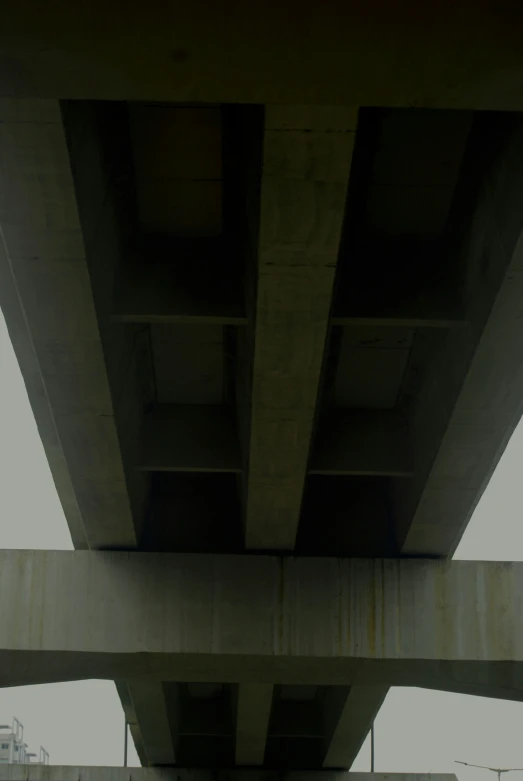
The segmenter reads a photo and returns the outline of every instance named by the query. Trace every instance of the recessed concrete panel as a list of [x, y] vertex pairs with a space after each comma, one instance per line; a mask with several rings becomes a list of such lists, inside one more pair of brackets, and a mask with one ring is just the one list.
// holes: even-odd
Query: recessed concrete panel
[[154, 361], [158, 402], [162, 404], [221, 404], [224, 399], [225, 367], [223, 332], [222, 326], [196, 326], [153, 324], [151, 328], [151, 336]]
[[344, 333], [341, 344], [337, 373], [334, 390], [334, 402], [340, 406], [362, 408], [393, 409], [396, 404], [409, 357], [409, 347], [402, 347], [390, 349], [371, 346], [354, 346]]
[[419, 109], [397, 109], [380, 111], [376, 129], [374, 154], [369, 176], [371, 182], [382, 185], [414, 186], [420, 185], [445, 186], [456, 182], [473, 116], [472, 112], [446, 110], [434, 111]]
[[216, 236], [221, 232], [222, 212], [222, 136], [220, 108], [198, 108], [139, 105], [130, 107], [131, 126], [138, 206], [142, 226], [147, 230], [171, 232], [179, 236]]
[[144, 550], [165, 551], [238, 552], [243, 551], [242, 527], [236, 476], [232, 474], [192, 473], [170, 473], [155, 473], [152, 486], [152, 502], [141, 545]]
[[220, 107], [190, 107], [147, 104], [129, 104], [129, 110], [136, 171], [139, 176], [168, 177], [176, 179], [217, 180], [222, 177], [222, 119]]
[[368, 126], [366, 180], [361, 182], [362, 191], [359, 207], [364, 221], [360, 227], [368, 235], [394, 237], [422, 237], [437, 236], [442, 233], [446, 225], [472, 119], [472, 113], [447, 111], [399, 110], [394, 111], [372, 110], [368, 112]]
[[296, 546], [296, 552], [300, 555], [316, 556], [321, 555], [366, 556], [395, 555], [396, 550], [388, 492], [388, 480], [383, 478], [309, 475], [306, 484]]
[[313, 685], [309, 686], [305, 685], [300, 686], [284, 685], [280, 687], [280, 698], [283, 700], [287, 700], [297, 702], [313, 702], [318, 693], [318, 687]]
[[366, 232], [381, 237], [387, 236], [392, 238], [406, 236], [411, 237], [436, 236], [442, 232], [445, 227], [453, 193], [453, 185], [437, 186], [394, 186], [372, 185], [368, 188], [363, 227]]

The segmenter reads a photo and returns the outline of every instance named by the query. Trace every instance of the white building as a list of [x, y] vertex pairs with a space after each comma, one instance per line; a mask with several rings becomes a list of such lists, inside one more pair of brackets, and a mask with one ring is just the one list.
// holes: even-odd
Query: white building
[[35, 753], [29, 752], [27, 743], [24, 742], [24, 730], [23, 726], [19, 720], [14, 717], [12, 726], [10, 725], [0, 724], [0, 764], [49, 764], [49, 753], [41, 746], [38, 757]]

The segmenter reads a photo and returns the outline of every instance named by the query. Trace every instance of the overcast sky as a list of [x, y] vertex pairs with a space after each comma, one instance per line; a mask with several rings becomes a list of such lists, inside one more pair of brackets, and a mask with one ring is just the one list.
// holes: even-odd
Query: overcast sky
[[[492, 766], [523, 767], [523, 704], [416, 689], [391, 689], [377, 719], [375, 729], [376, 770], [383, 772], [456, 772], [461, 781], [489, 781], [492, 774], [454, 764], [455, 759]], [[72, 549], [71, 539], [55, 489], [3, 319], [0, 313], [0, 548]], [[104, 681], [80, 682], [0, 690], [0, 723], [10, 723], [14, 715], [25, 725], [25, 737], [34, 752], [42, 745], [49, 751], [51, 764], [98, 765], [121, 765], [123, 760], [124, 718], [114, 684]], [[523, 503], [523, 426], [514, 435], [470, 523], [455, 557], [460, 559], [523, 560], [523, 529], [521, 515]], [[367, 740], [352, 770], [370, 770], [370, 754]], [[129, 765], [140, 765], [131, 740], [129, 746]], [[516, 781], [523, 781], [523, 771], [509, 776]]]

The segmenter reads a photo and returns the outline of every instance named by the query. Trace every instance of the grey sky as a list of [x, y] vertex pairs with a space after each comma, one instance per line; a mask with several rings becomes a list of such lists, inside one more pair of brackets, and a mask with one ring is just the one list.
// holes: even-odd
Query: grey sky
[[[491, 773], [454, 765], [455, 759], [493, 766], [523, 767], [523, 704], [416, 689], [392, 689], [376, 721], [376, 770], [394, 772], [457, 772], [460, 781], [489, 781]], [[55, 489], [3, 319], [0, 314], [0, 548], [72, 549], [71, 539]], [[81, 682], [0, 690], [0, 723], [7, 723], [15, 715], [25, 724], [25, 737], [33, 751], [43, 744], [50, 754], [52, 764], [119, 765], [123, 756], [123, 715], [114, 685], [104, 681]], [[523, 429], [521, 425], [514, 435], [474, 515], [455, 557], [463, 559], [523, 560], [523, 527], [521, 521], [523, 494], [521, 467], [523, 463]], [[354, 770], [369, 770], [369, 746], [367, 741], [353, 766]], [[130, 740], [129, 765], [139, 765], [138, 759]], [[523, 781], [523, 773], [513, 773], [513, 781]]]

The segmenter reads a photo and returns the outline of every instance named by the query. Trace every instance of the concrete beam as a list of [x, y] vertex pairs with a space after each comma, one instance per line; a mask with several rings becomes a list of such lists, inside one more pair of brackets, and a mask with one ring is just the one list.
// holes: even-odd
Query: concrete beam
[[[32, 17], [33, 2], [9, 0], [5, 8], [6, 21], [0, 37], [0, 53], [3, 59], [2, 95], [29, 97], [43, 95], [80, 98], [226, 103], [246, 102], [262, 104], [268, 102], [343, 103], [349, 96], [360, 104], [509, 109], [522, 109], [523, 66], [520, 42], [523, 31], [522, 14], [517, 4], [502, 12], [492, 5], [463, 0], [459, 14], [452, 5], [431, 0], [413, 16], [411, 3], [402, 1], [392, 15], [388, 2], [378, 0], [365, 9], [353, 1], [342, 8], [333, 0], [324, 3], [304, 2], [300, 7], [301, 24], [295, 25], [295, 5], [291, 0], [253, 3], [248, 17], [234, 9], [220, 15], [211, 2], [183, 3], [177, 8], [175, 37], [167, 33], [172, 28], [172, 13], [168, 7], [159, 9], [153, 20], [145, 7], [132, 3], [132, 23], [122, 25], [120, 14], [99, 0], [93, 0], [85, 6], [80, 20], [65, 0], [55, 3], [43, 20]], [[116, 30], [114, 36], [98, 37], [99, 28]], [[474, 20], [475, 38], [470, 38], [470, 20]]]
[[234, 420], [228, 409], [220, 406], [202, 405], [161, 405], [145, 415], [141, 441], [136, 464], [138, 469], [146, 471], [219, 472], [242, 472], [240, 447]]
[[328, 685], [411, 685], [483, 693], [504, 691], [503, 696], [523, 699], [523, 564], [403, 560], [281, 559], [277, 557], [122, 553], [1, 551], [0, 556], [0, 685], [94, 678], [246, 683], [300, 683]]
[[[0, 781], [221, 781], [275, 781], [281, 778], [281, 771], [261, 770], [243, 770], [233, 769], [224, 771], [177, 768], [94, 767], [69, 766], [0, 765]], [[455, 774], [441, 774], [349, 773], [341, 771], [292, 771], [284, 773], [287, 781], [457, 781]]]
[[253, 338], [252, 391], [245, 517], [245, 539], [248, 549], [292, 549], [295, 544], [323, 360], [357, 119], [357, 110], [335, 107], [267, 106], [265, 116], [260, 217], [255, 292], [256, 323]]
[[243, 683], [238, 686], [237, 705], [236, 748], [235, 759], [237, 765], [254, 766], [263, 766], [268, 728], [272, 705], [274, 688], [272, 684], [260, 683]]
[[[190, 405], [160, 405], [145, 415], [136, 464], [136, 468], [143, 471], [220, 472], [242, 472], [240, 446], [235, 424], [228, 409], [220, 406]], [[338, 409], [320, 420], [308, 473], [320, 475], [362, 475], [408, 477], [413, 474], [413, 466], [409, 451], [408, 433], [404, 420], [393, 411], [358, 411]]]
[[148, 765], [148, 761], [145, 744], [140, 728], [127, 682], [116, 679], [115, 684], [125, 716], [141, 765], [145, 767]]
[[386, 410], [375, 410], [369, 411], [338, 408], [323, 415], [319, 419], [308, 471], [309, 474], [324, 475], [380, 476], [403, 477], [411, 477], [414, 469], [409, 446], [409, 433], [404, 419], [394, 411]]
[[393, 288], [360, 288], [352, 284], [343, 297], [338, 299], [330, 324], [340, 326], [366, 326], [452, 329], [461, 328], [467, 325], [465, 315], [459, 301], [453, 298], [448, 286], [444, 289], [428, 282], [425, 287], [409, 291], [406, 286]]
[[[331, 324], [341, 326], [397, 327], [450, 329], [467, 327], [467, 322], [462, 301], [444, 264], [450, 250], [444, 241], [425, 240], [403, 242], [395, 240], [385, 242], [374, 237], [361, 245], [351, 249], [351, 259], [342, 256], [336, 296], [333, 306]], [[371, 270], [383, 262], [384, 257], [390, 258], [389, 274], [383, 274], [377, 279]], [[408, 274], [397, 274], [398, 262], [410, 270]], [[359, 270], [360, 276], [355, 276], [355, 269]]]
[[[519, 174], [523, 166], [523, 123], [520, 117], [493, 118], [486, 116], [481, 118], [471, 139], [468, 161], [462, 178], [472, 192], [460, 195], [464, 203], [475, 203], [475, 212], [466, 215], [468, 229], [455, 265], [459, 273], [461, 298], [468, 326], [445, 334], [419, 335], [411, 355], [411, 365], [414, 378], [418, 356], [430, 350], [431, 362], [413, 397], [408, 413], [411, 444], [416, 469], [413, 481], [397, 481], [393, 488], [396, 508], [398, 541], [403, 554], [426, 556], [452, 554], [521, 416], [523, 392], [523, 372], [520, 357], [523, 350], [523, 335], [520, 324], [523, 289], [522, 237], [523, 227], [523, 183]], [[491, 148], [490, 156], [485, 158], [485, 147]]]
[[333, 687], [327, 690], [322, 704], [324, 716], [325, 742], [325, 748], [324, 767], [338, 768], [343, 767], [350, 768], [358, 753], [386, 696], [388, 688], [381, 686], [360, 686], [356, 685], [348, 687]]
[[136, 744], [134, 731], [138, 729], [140, 739], [139, 743], [143, 748], [144, 758], [139, 751], [141, 763], [146, 766], [165, 765], [173, 765], [176, 760], [174, 743], [167, 711], [165, 694], [161, 682], [138, 679], [126, 682], [134, 716], [133, 720], [126, 714]]
[[90, 165], [90, 179], [100, 185], [90, 207], [98, 211], [93, 216], [93, 237], [87, 237], [81, 221], [60, 105], [55, 101], [33, 100], [14, 105], [11, 101], [0, 101], [0, 303], [28, 393], [29, 399], [74, 543], [77, 548], [115, 546], [135, 547], [137, 539], [117, 433], [115, 416], [93, 298], [87, 258], [88, 238], [100, 249], [96, 227], [101, 224], [107, 179], [101, 163]]

